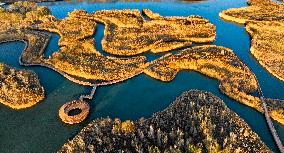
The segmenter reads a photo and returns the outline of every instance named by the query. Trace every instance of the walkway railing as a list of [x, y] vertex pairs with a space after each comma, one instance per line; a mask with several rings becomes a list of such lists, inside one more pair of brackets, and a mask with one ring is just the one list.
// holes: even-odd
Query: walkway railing
[[96, 90], [97, 86], [98, 85], [94, 85], [92, 89], [90, 94], [88, 95], [81, 95], [79, 99], [82, 101], [84, 101], [84, 99], [87, 99], [92, 100]]
[[281, 141], [276, 131], [272, 121], [271, 120], [269, 115], [269, 111], [267, 107], [267, 105], [264, 98], [262, 90], [258, 81], [255, 75], [254, 76], [255, 78], [257, 83], [258, 89], [258, 91], [259, 97], [262, 103], [262, 105], [264, 112], [265, 118], [271, 134], [272, 134], [274, 140], [278, 148], [281, 153], [284, 153], [284, 149]]
[[[23, 63], [21, 59], [23, 54], [26, 50], [28, 46], [29, 45], [27, 40], [21, 39], [12, 39], [7, 41], [21, 41], [25, 43], [26, 45], [24, 50], [19, 58], [19, 61], [20, 65], [30, 66], [35, 65], [45, 66], [46, 67], [55, 71], [59, 73], [69, 80], [76, 83], [83, 85], [89, 86], [93, 86], [93, 87], [90, 94], [88, 95], [81, 95], [79, 99], [83, 101], [85, 99], [89, 99], [89, 100], [93, 99], [93, 97], [98, 86], [102, 86], [114, 84], [127, 80], [136, 76], [142, 73], [143, 73], [143, 69], [128, 77], [117, 80], [95, 84], [88, 82], [78, 80], [50, 66], [46, 64], [32, 63]], [[262, 103], [262, 105], [264, 112], [266, 121], [268, 125], [269, 129], [278, 148], [281, 153], [284, 153], [284, 149], [281, 141], [270, 118], [269, 113], [269, 109], [268, 111], [267, 105], [264, 99], [263, 93], [260, 86], [258, 81], [255, 75], [253, 76], [255, 77], [258, 87], [258, 91], [259, 97]], [[40, 52], [42, 54], [47, 45], [48, 42], [50, 38], [50, 34], [47, 43], [46, 41], [43, 47]], [[150, 67], [155, 64], [158, 60], [158, 59], [148, 63]], [[170, 53], [163, 56], [159, 58], [166, 58], [168, 57], [172, 54]], [[7, 42], [2, 40], [0, 43]]]

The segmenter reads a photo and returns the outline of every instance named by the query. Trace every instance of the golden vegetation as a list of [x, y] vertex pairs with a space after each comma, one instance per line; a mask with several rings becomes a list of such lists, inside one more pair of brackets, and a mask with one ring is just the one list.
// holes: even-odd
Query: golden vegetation
[[120, 122], [119, 119], [115, 125], [113, 125], [112, 132], [114, 134], [126, 134], [126, 135], [134, 132], [135, 130], [135, 126], [134, 122], [129, 120], [122, 122]]
[[271, 153], [269, 149], [261, 140], [239, 116], [227, 108], [222, 100], [212, 94], [195, 90], [182, 93], [169, 107], [162, 111], [154, 114], [146, 120], [142, 118], [136, 122], [127, 121], [131, 126], [135, 126], [135, 130], [129, 134], [120, 134], [112, 132], [114, 128], [121, 129], [115, 125], [120, 125], [121, 121], [118, 119], [113, 120], [109, 118], [96, 119], [88, 125], [71, 140], [64, 144], [58, 152], [108, 152], [125, 152], [176, 153], [186, 152], [193, 153], [197, 153], [206, 152], [211, 153], [252, 152]]
[[270, 114], [269, 114], [273, 119], [277, 119], [278, 122], [283, 124], [284, 122], [284, 104], [283, 100], [268, 99], [264, 100], [266, 101], [269, 111], [270, 109]]
[[19, 1], [12, 4], [7, 8], [0, 11], [0, 42], [13, 41], [24, 41], [27, 45], [21, 56], [20, 63], [26, 65], [35, 64], [41, 62], [42, 55], [48, 42], [50, 37], [48, 34], [42, 32], [27, 30], [30, 26], [39, 22], [50, 16], [50, 10], [46, 7], [38, 7], [36, 3], [32, 2], [23, 2]]
[[83, 18], [79, 20], [73, 17], [75, 16], [79, 16], [84, 15], [87, 13], [85, 11], [81, 10], [77, 10], [70, 13], [69, 13], [67, 18], [62, 20], [58, 20], [53, 16], [49, 16], [47, 17], [39, 24], [34, 25], [33, 28], [36, 29], [45, 30], [51, 32], [57, 33], [60, 35], [60, 39], [58, 45], [61, 46], [66, 46], [75, 44], [79, 41], [89, 37], [93, 36], [94, 33], [96, 28], [96, 23], [91, 21], [87, 19], [83, 19]]
[[[78, 42], [72, 46], [70, 45], [61, 47], [59, 52], [54, 53], [49, 59], [44, 62], [49, 65], [57, 69], [71, 75], [83, 78], [88, 79], [100, 81], [109, 81], [118, 80], [132, 76], [143, 71], [143, 67], [145, 59], [143, 56], [134, 58], [126, 59], [111, 58], [105, 57], [94, 52], [97, 52], [91, 48], [85, 47], [93, 45], [93, 41], [92, 39], [86, 40]], [[88, 45], [84, 46], [84, 43]]]
[[60, 49], [59, 51], [54, 53], [50, 58], [43, 61], [46, 64], [60, 71], [70, 75], [86, 79], [101, 81], [107, 81], [120, 80], [124, 78], [128, 78], [138, 73], [142, 73], [144, 67], [146, 58], [143, 56], [133, 58], [123, 59], [125, 58], [106, 57], [102, 55], [95, 49], [94, 45], [94, 41], [92, 37], [94, 33], [94, 30], [96, 25], [95, 21], [87, 19], [83, 19], [78, 20], [75, 16], [83, 16], [87, 13], [84, 11], [73, 11], [66, 19], [60, 20], [55, 20], [51, 17], [40, 24], [33, 26], [33, 30], [34, 29], [44, 30], [57, 33], [61, 36], [59, 41]]
[[[17, 2], [12, 4], [7, 8], [2, 8], [0, 11], [0, 43], [8, 41], [24, 41], [27, 45], [25, 49], [22, 54], [19, 62], [24, 65], [29, 65], [39, 63], [45, 48], [49, 39], [49, 35], [41, 32], [36, 32], [28, 30], [26, 28], [42, 19], [51, 13], [46, 7], [38, 7], [36, 3], [30, 2]], [[17, 70], [6, 65], [0, 64], [1, 68], [0, 75], [1, 82], [0, 97], [0, 102], [14, 109], [21, 109], [33, 106], [44, 98], [44, 90], [41, 86], [38, 79], [36, 74], [30, 71], [21, 70]]]
[[[152, 77], [165, 81], [169, 81], [173, 79], [178, 72], [183, 69], [194, 70], [217, 79], [221, 82], [220, 86], [220, 90], [227, 95], [240, 102], [256, 109], [262, 111], [259, 99], [248, 94], [255, 92], [257, 88], [256, 81], [249, 69], [228, 49], [222, 47], [212, 46], [196, 47], [186, 50], [174, 55], [168, 55], [147, 64], [145, 56], [141, 56], [129, 58], [120, 58], [104, 56], [95, 49], [93, 36], [96, 28], [96, 22], [102, 22], [106, 25], [103, 45], [110, 45], [109, 48], [114, 50], [111, 54], [126, 55], [134, 55], [149, 50], [153, 52], [167, 51], [195, 42], [209, 42], [215, 40], [215, 27], [203, 18], [194, 16], [190, 17], [163, 17], [146, 9], [142, 11], [150, 20], [145, 21], [138, 10], [128, 10], [100, 11], [88, 15], [86, 11], [80, 10], [69, 13], [68, 17], [62, 20], [58, 20], [49, 14], [50, 12], [43, 7], [38, 7], [33, 3], [29, 6], [27, 2], [19, 2], [10, 7], [9, 9], [0, 11], [0, 15], [6, 17], [2, 22], [8, 26], [10, 21], [8, 18], [16, 16], [10, 29], [0, 28], [0, 42], [16, 40], [24, 40], [28, 45], [22, 55], [21, 60], [24, 64], [39, 64], [43, 66], [47, 66], [61, 73], [84, 79], [95, 81], [114, 81], [125, 80], [144, 72]], [[42, 55], [49, 38], [45, 33], [26, 30], [23, 28], [27, 28], [58, 33], [60, 36], [59, 44], [60, 50], [47, 59], [44, 59]], [[277, 106], [273, 103], [268, 103], [273, 118], [283, 124], [283, 109], [282, 105]], [[250, 30], [254, 32], [257, 30]]]
[[47, 34], [42, 32], [19, 29], [9, 29], [4, 32], [0, 32], [0, 43], [2, 42], [11, 41], [15, 41], [20, 40], [25, 42], [26, 43], [26, 47], [24, 51], [22, 53], [19, 61], [21, 64], [28, 65], [41, 63], [42, 57], [43, 52], [44, 52], [47, 45], [49, 41], [50, 36]]
[[[57, 32], [61, 36], [59, 44], [61, 49], [50, 57], [42, 62], [59, 71], [76, 77], [98, 81], [108, 81], [125, 80], [143, 72], [157, 79], [164, 81], [169, 81], [173, 79], [178, 71], [184, 69], [197, 71], [209, 76], [215, 78], [221, 82], [220, 89], [223, 93], [240, 102], [256, 109], [262, 111], [260, 100], [256, 97], [249, 95], [257, 90], [257, 85], [254, 76], [250, 70], [235, 56], [231, 50], [222, 47], [212, 46], [196, 47], [186, 50], [174, 55], [166, 56], [163, 58], [147, 63], [146, 58], [142, 56], [131, 58], [120, 58], [104, 56], [97, 51], [94, 47], [94, 40], [90, 38], [93, 34], [96, 23], [100, 18], [108, 22], [115, 22], [115, 25], [127, 29], [140, 29], [142, 25], [152, 23], [149, 21], [144, 22], [143, 18], [139, 18], [140, 12], [136, 10], [132, 11], [128, 10], [102, 11], [97, 12], [91, 15], [84, 11], [81, 10], [70, 13], [66, 19], [60, 20], [56, 20], [52, 17], [33, 27], [35, 29], [44, 30], [52, 32]], [[150, 10], [144, 10], [144, 14], [148, 14], [149, 18], [156, 19], [151, 21], [156, 24], [155, 20], [159, 23], [165, 20], [165, 24], [173, 18], [164, 18], [152, 13]], [[275, 119], [282, 123], [279, 117], [284, 116], [281, 112], [282, 107], [270, 107], [270, 110], [274, 112], [274, 116], [279, 116]], [[212, 25], [200, 18], [193, 18], [208, 26]], [[106, 24], [105, 38], [108, 38], [108, 29]], [[121, 37], [123, 34], [127, 37], [126, 33], [120, 33]], [[118, 39], [117, 42], [120, 40], [123, 42], [125, 39]], [[192, 22], [193, 26], [198, 23]], [[130, 44], [125, 42], [123, 44], [125, 45]], [[175, 22], [178, 18], [174, 18]], [[185, 19], [180, 20], [184, 21]]]
[[[180, 70], [193, 70], [201, 73], [213, 78], [215, 78], [220, 81], [219, 87], [222, 92], [228, 96], [246, 105], [254, 108], [259, 111], [263, 111], [260, 99], [249, 94], [257, 91], [257, 83], [255, 78], [253, 74], [246, 65], [242, 63], [234, 53], [229, 49], [222, 47], [210, 45], [205, 45], [207, 46], [193, 47], [193, 48], [184, 50], [178, 53], [161, 59], [152, 66], [147, 68], [144, 72], [148, 75], [154, 78], [164, 81], [171, 81]], [[275, 113], [279, 116], [275, 118], [277, 115], [272, 116], [276, 120], [283, 124], [284, 124], [283, 120], [284, 114], [278, 111], [283, 109], [283, 105], [279, 105], [278, 107], [268, 107]]]
[[40, 101], [43, 100], [44, 96], [44, 90], [41, 86], [36, 74], [30, 71], [22, 70], [17, 70], [4, 64], [0, 63], [0, 102], [14, 109], [20, 109], [30, 107], [34, 105]]
[[264, 68], [268, 70], [271, 74], [284, 81], [284, 36], [284, 12], [284, 4], [278, 4], [269, 0], [250, 0], [248, 3], [250, 6], [242, 8], [235, 8], [224, 11], [220, 13], [220, 17], [224, 18], [226, 20], [233, 21], [239, 23], [246, 23], [246, 29], [252, 37], [251, 47], [250, 51]]
[[153, 13], [151, 10], [147, 9], [143, 9], [142, 12], [145, 16], [152, 20], [154, 19], [158, 19], [161, 18], [159, 19], [163, 18], [160, 14], [156, 13]]
[[283, 13], [284, 9], [284, 5], [282, 4], [278, 4], [269, 0], [249, 0], [248, 3], [251, 6], [240, 8], [234, 8], [223, 11], [219, 14], [220, 17], [224, 19], [229, 21], [233, 21], [241, 24], [252, 21], [284, 21], [284, 15]]
[[266, 68], [269, 72], [281, 80], [284, 81], [284, 21], [283, 23], [275, 22], [251, 22], [247, 24], [246, 29], [248, 32], [252, 37], [251, 46], [250, 50], [251, 52], [262, 66]]
[[215, 26], [209, 23], [209, 21], [201, 17], [196, 16], [184, 17], [163, 17], [158, 14], [154, 13], [149, 10], [143, 10], [144, 14], [149, 17], [150, 20], [144, 20], [141, 15], [139, 10], [102, 10], [90, 15], [85, 15], [87, 14], [77, 16], [78, 20], [85, 19], [91, 19], [101, 23], [105, 24], [104, 38], [102, 41], [102, 46], [105, 51], [112, 54], [117, 55], [136, 55], [150, 50], [155, 53], [169, 51], [174, 49], [188, 46], [192, 44], [192, 42], [201, 43], [214, 41], [215, 37]]
[[0, 19], [1, 17], [0, 24], [0, 32], [5, 32], [6, 30], [13, 29], [17, 29], [26, 28], [30, 26], [32, 24], [38, 21], [43, 19], [51, 13], [47, 7], [38, 7], [36, 3], [32, 2], [23, 2], [19, 1], [12, 4], [6, 9], [1, 10], [0, 13]]
[[[68, 17], [62, 20], [57, 20], [51, 16], [47, 17], [39, 24], [35, 25], [31, 28], [35, 29], [58, 33], [61, 36], [59, 41], [60, 51], [55, 53], [48, 59], [44, 61], [44, 63], [60, 71], [70, 75], [86, 79], [105, 81], [109, 81], [126, 79], [143, 72], [143, 69], [149, 64], [145, 62], [146, 58], [142, 56], [131, 58], [124, 58], [106, 57], [100, 54], [94, 47], [94, 40], [89, 37], [93, 36], [97, 20], [105, 20], [98, 18], [105, 16], [115, 21], [117, 26], [124, 27], [129, 27], [126, 29], [136, 29], [136, 34], [132, 32], [133, 35], [139, 35], [145, 28], [140, 26], [139, 24], [148, 25], [146, 29], [150, 30], [152, 25], [155, 26], [165, 27], [167, 28], [161, 31], [168, 31], [167, 37], [163, 34], [154, 35], [164, 39], [158, 43], [151, 40], [153, 37], [144, 31], [143, 38], [136, 41], [140, 42], [145, 41], [149, 41], [148, 44], [154, 45], [156, 49], [163, 50], [170, 50], [175, 48], [184, 44], [191, 44], [191, 41], [202, 42], [213, 41], [215, 37], [215, 27], [206, 20], [200, 17], [177, 18], [162, 18], [147, 22], [140, 16], [140, 12], [136, 10], [108, 11], [100, 11], [91, 15], [82, 10], [78, 10], [68, 14]], [[133, 45], [133, 43], [125, 42], [123, 41], [127, 39], [122, 39], [114, 40], [127, 48], [125, 45]], [[190, 40], [182, 41], [172, 41], [173, 36], [184, 39], [188, 39], [190, 34]], [[117, 33], [114, 31], [105, 30], [105, 34], [112, 31], [112, 35], [116, 37]], [[149, 15], [149, 14], [153, 13], [149, 10], [144, 10], [149, 16], [155, 16], [156, 19], [158, 15]], [[174, 34], [169, 34], [169, 31], [178, 31]], [[107, 30], [109, 27], [108, 23], [104, 22], [106, 25]], [[158, 30], [149, 32], [152, 34], [157, 32]], [[127, 32], [122, 34], [131, 39], [130, 36], [125, 35]], [[136, 47], [133, 51], [140, 51]], [[111, 44], [111, 42], [102, 42], [107, 44]], [[130, 55], [126, 51], [124, 55]], [[106, 34], [105, 37], [110, 38]], [[177, 27], [178, 30], [173, 29]], [[172, 27], [169, 29], [166, 27]], [[191, 28], [197, 28], [194, 30]]]

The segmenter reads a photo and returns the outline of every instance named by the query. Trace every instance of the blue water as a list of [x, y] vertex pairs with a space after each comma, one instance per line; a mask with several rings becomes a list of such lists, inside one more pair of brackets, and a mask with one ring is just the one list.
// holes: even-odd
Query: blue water
[[279, 4], [283, 4], [283, 0], [273, 0], [271, 1], [275, 2]]
[[61, 48], [57, 45], [54, 44], [57, 44], [60, 38], [60, 37], [59, 35], [54, 33], [50, 33], [51, 37], [51, 40], [50, 38], [49, 43], [44, 53], [44, 57], [46, 58], [50, 58], [48, 57], [50, 56], [55, 52], [56, 52]]
[[[167, 107], [173, 100], [183, 92], [192, 89], [198, 89], [211, 92], [222, 99], [230, 109], [240, 115], [272, 150], [278, 152], [266, 125], [264, 118], [261, 114], [254, 110], [230, 99], [218, 90], [219, 83], [215, 80], [195, 72], [181, 71], [172, 82], [166, 83], [155, 80], [145, 75], [140, 75], [134, 78], [118, 84], [98, 88], [94, 99], [91, 103], [91, 112], [89, 117], [82, 123], [70, 126], [62, 123], [58, 117], [58, 111], [61, 106], [68, 101], [79, 98], [80, 94], [89, 92], [90, 88], [81, 86], [73, 83], [67, 80], [58, 74], [46, 68], [40, 67], [23, 67], [18, 64], [18, 59], [22, 50], [24, 49], [24, 44], [20, 42], [6, 43], [0, 45], [0, 61], [18, 68], [33, 70], [38, 74], [41, 82], [45, 89], [46, 99], [30, 109], [15, 111], [0, 104], [0, 152], [54, 152], [70, 139], [92, 120], [96, 118], [109, 116], [113, 118], [130, 119], [134, 120], [143, 117], [148, 118], [155, 112], [160, 111]], [[284, 99], [284, 83], [274, 77], [261, 67], [249, 52], [250, 43], [250, 39], [243, 26], [225, 22], [218, 17], [218, 12], [229, 8], [246, 6], [245, 0], [209, 0], [195, 3], [179, 2], [121, 2], [95, 3], [82, 2], [78, 3], [59, 2], [45, 3], [41, 5], [48, 5], [57, 18], [64, 18], [67, 14], [75, 9], [85, 9], [90, 13], [97, 10], [108, 9], [137, 9], [148, 8], [164, 16], [179, 16], [200, 15], [210, 20], [217, 27], [217, 36], [215, 44], [227, 47], [233, 49], [239, 58], [247, 64], [256, 75], [266, 97]], [[45, 54], [46, 58], [59, 48], [57, 42], [59, 38], [58, 35], [53, 34], [49, 45]], [[100, 42], [103, 37], [103, 25], [98, 25], [97, 32], [94, 37], [96, 40], [95, 47], [105, 55], [109, 55], [102, 51]], [[276, 123], [274, 123], [280, 137], [284, 142], [284, 127]], [[144, 53], [148, 60], [153, 60], [163, 54], [158, 54]]]

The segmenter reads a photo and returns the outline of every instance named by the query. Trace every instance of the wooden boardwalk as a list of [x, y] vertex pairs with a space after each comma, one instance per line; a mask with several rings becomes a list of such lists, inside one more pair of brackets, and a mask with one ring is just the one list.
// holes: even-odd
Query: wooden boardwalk
[[[69, 80], [78, 84], [84, 85], [87, 86], [93, 86], [93, 87], [90, 94], [88, 95], [81, 95], [79, 99], [83, 101], [86, 99], [92, 100], [96, 90], [98, 86], [102, 86], [114, 84], [130, 79], [142, 73], [143, 73], [143, 69], [132, 75], [125, 78], [123, 78], [119, 80], [115, 80], [107, 82], [98, 83], [98, 84], [82, 81], [76, 79], [70, 76], [65, 73], [58, 70], [46, 64], [32, 63], [23, 63], [21, 59], [21, 58], [23, 54], [26, 50], [28, 45], [28, 43], [26, 40], [18, 39], [8, 40], [10, 41], [21, 41], [25, 43], [26, 45], [25, 49], [24, 50], [19, 58], [19, 61], [20, 65], [28, 66], [37, 65], [46, 67], [55, 71], [59, 73]], [[284, 149], [281, 141], [270, 118], [268, 109], [266, 103], [264, 99], [263, 93], [260, 86], [258, 81], [255, 75], [254, 76], [257, 82], [258, 87], [258, 91], [259, 97], [262, 103], [262, 105], [264, 112], [265, 118], [268, 125], [269, 129], [278, 148], [281, 153], [284, 153]], [[155, 64], [158, 60], [157, 58], [155, 61], [149, 62], [148, 67], [150, 67]], [[160, 59], [169, 57], [172, 54], [170, 53], [167, 54], [159, 58]], [[45, 49], [47, 45], [47, 43], [45, 43], [43, 49]], [[8, 41], [1, 41], [0, 43], [3, 43]], [[49, 38], [50, 40], [50, 36], [49, 34]], [[40, 52], [43, 53], [43, 51]]]
[[[140, 71], [138, 71], [132, 75], [129, 76], [118, 80], [114, 80], [105, 82], [97, 83], [98, 84], [94, 83], [94, 84], [92, 83], [81, 81], [69, 76], [69, 75], [66, 74], [58, 71], [58, 70], [55, 69], [46, 65], [42, 65], [54, 70], [55, 71], [56, 71], [62, 75], [66, 78], [72, 81], [73, 82], [77, 83], [82, 85], [93, 86], [93, 87], [90, 94], [88, 95], [81, 95], [79, 99], [82, 101], [84, 101], [84, 99], [87, 99], [92, 100], [94, 96], [95, 92], [97, 88], [97, 87], [102, 86], [110, 85], [114, 84], [119, 83], [132, 78], [135, 77], [140, 74], [143, 73], [143, 69], [142, 67]], [[157, 63], [159, 59], [166, 58], [173, 54], [169, 53], [153, 61], [148, 63], [145, 67], [150, 67]]]
[[90, 94], [88, 95], [81, 95], [79, 99], [82, 101], [84, 101], [84, 99], [87, 99], [92, 100], [96, 90], [97, 86], [98, 85], [94, 85], [92, 89]]
[[254, 76], [257, 82], [258, 90], [259, 97], [262, 103], [262, 105], [264, 112], [265, 117], [267, 125], [268, 125], [270, 132], [271, 133], [276, 144], [278, 148], [281, 153], [284, 153], [284, 149], [281, 141], [277, 133], [277, 131], [276, 131], [272, 121], [269, 115], [269, 111], [267, 107], [267, 105], [265, 101], [263, 93], [259, 83], [255, 75]]

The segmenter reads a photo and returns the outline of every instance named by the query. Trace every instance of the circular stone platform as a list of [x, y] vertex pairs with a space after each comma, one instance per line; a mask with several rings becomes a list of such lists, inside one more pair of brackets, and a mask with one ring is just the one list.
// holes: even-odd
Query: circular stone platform
[[[71, 102], [69, 102], [67, 103], [62, 106], [61, 107], [59, 110], [59, 116], [63, 122], [67, 123], [68, 124], [73, 124], [82, 122], [88, 115], [89, 113], [90, 107], [88, 103], [80, 100], [75, 100]], [[68, 115], [68, 113], [72, 110], [76, 110], [74, 109], [79, 109], [82, 111], [79, 114], [75, 115]]]

